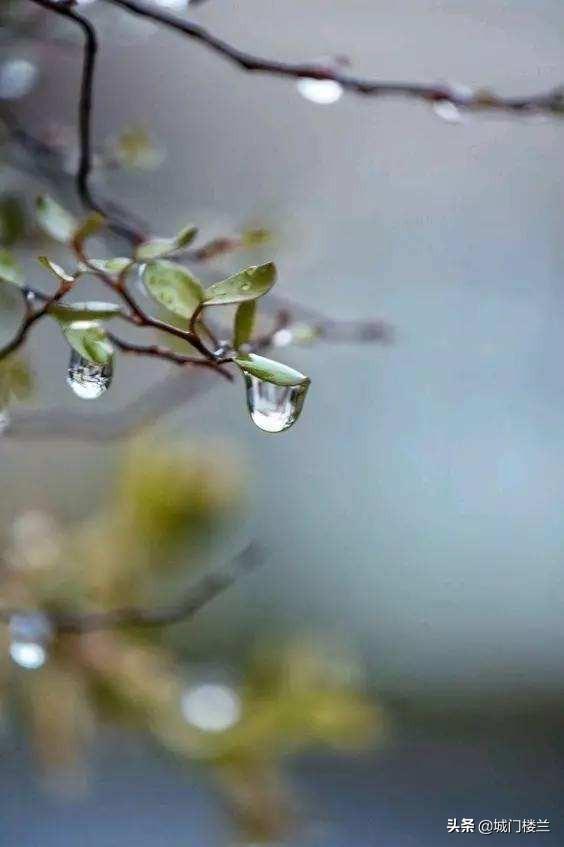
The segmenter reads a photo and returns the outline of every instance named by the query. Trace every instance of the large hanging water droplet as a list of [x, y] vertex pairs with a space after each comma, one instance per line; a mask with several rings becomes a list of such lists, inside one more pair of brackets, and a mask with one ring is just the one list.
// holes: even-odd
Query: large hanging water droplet
[[47, 658], [47, 647], [53, 636], [52, 627], [48, 619], [44, 614], [38, 612], [27, 614], [20, 613], [12, 616], [10, 620], [10, 655], [13, 661], [21, 667], [30, 670], [38, 669], [44, 664]]
[[317, 79], [305, 77], [297, 81], [297, 88], [300, 94], [306, 99], [320, 105], [328, 105], [337, 102], [341, 97], [343, 93], [343, 88], [341, 84], [333, 80], [327, 79]]
[[76, 396], [82, 399], [96, 399], [106, 392], [110, 386], [113, 376], [113, 364], [111, 360], [105, 364], [99, 364], [92, 362], [80, 355], [77, 351], [73, 349], [71, 355], [68, 368], [67, 383]]
[[248, 373], [244, 374], [246, 386], [248, 406], [251, 418], [257, 427], [266, 432], [274, 433], [281, 432], [291, 427], [298, 418], [301, 412], [309, 385], [309, 380], [295, 386], [280, 386], [260, 379]]

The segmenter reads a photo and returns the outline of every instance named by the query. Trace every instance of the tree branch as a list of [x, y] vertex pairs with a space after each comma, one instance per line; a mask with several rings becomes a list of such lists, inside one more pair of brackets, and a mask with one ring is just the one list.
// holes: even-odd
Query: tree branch
[[310, 63], [292, 63], [273, 60], [248, 53], [221, 39], [197, 23], [178, 17], [157, 6], [138, 0], [102, 0], [110, 5], [125, 9], [135, 15], [154, 21], [191, 39], [198, 41], [209, 49], [245, 71], [296, 79], [307, 78], [337, 81], [343, 88], [359, 95], [374, 97], [405, 97], [426, 102], [447, 101], [462, 109], [503, 111], [512, 113], [539, 112], [562, 114], [564, 110], [564, 89], [560, 87], [534, 96], [502, 97], [490, 91], [481, 90], [464, 92], [452, 86], [407, 82], [396, 82], [350, 76], [333, 68]]
[[[89, 633], [93, 631], [131, 627], [157, 627], [177, 623], [190, 618], [238, 580], [242, 576], [254, 570], [261, 562], [255, 545], [250, 545], [225, 567], [206, 573], [195, 581], [178, 602], [171, 605], [154, 608], [132, 607], [125, 607], [107, 611], [82, 614], [61, 613], [46, 615], [56, 635]], [[6, 622], [16, 615], [26, 615], [33, 614], [32, 610], [0, 609], [0, 620]]]

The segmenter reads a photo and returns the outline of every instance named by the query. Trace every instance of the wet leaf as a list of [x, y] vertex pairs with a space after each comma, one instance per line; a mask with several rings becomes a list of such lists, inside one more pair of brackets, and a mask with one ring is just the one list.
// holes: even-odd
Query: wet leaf
[[247, 355], [240, 355], [234, 358], [235, 363], [240, 367], [243, 372], [263, 381], [282, 386], [292, 386], [303, 385], [310, 382], [308, 377], [296, 370], [286, 365], [255, 354], [249, 354]]
[[259, 266], [252, 266], [222, 281], [212, 284], [205, 292], [205, 305], [224, 305], [243, 302], [256, 299], [267, 293], [276, 282], [276, 269], [274, 264], [270, 262]]
[[196, 236], [197, 232], [197, 227], [190, 225], [181, 230], [174, 238], [156, 238], [143, 243], [136, 249], [135, 254], [138, 261], [145, 261], [162, 257], [171, 254], [188, 246]]
[[237, 309], [235, 317], [233, 344], [236, 350], [249, 341], [252, 335], [255, 320], [256, 310], [256, 300], [251, 300], [240, 304]]
[[73, 349], [77, 351], [81, 356], [91, 362], [102, 365], [111, 361], [114, 351], [113, 346], [107, 337], [106, 333], [102, 327], [92, 323], [86, 322], [78, 322], [73, 324], [61, 324], [63, 332], [67, 340]]
[[21, 287], [25, 281], [19, 265], [8, 250], [0, 250], [0, 281]]
[[176, 315], [189, 319], [203, 300], [204, 294], [201, 284], [187, 269], [173, 262], [165, 260], [157, 260], [147, 264], [143, 276], [144, 283], [154, 299]]
[[49, 312], [61, 323], [67, 324], [76, 322], [87, 321], [107, 320], [118, 316], [121, 312], [120, 306], [116, 304], [96, 301], [67, 304], [61, 303], [55, 304], [50, 307]]
[[54, 200], [49, 195], [40, 195], [37, 199], [36, 204], [37, 220], [40, 228], [58, 242], [70, 244], [79, 226], [75, 218]]
[[69, 274], [59, 265], [45, 256], [39, 256], [38, 259], [39, 263], [60, 280], [66, 283], [72, 283], [75, 281], [76, 277]]
[[83, 263], [79, 263], [79, 268], [82, 273], [93, 273], [97, 270], [103, 273], [112, 274], [119, 274], [126, 268], [133, 263], [133, 260], [125, 257], [114, 257], [116, 258], [104, 259], [93, 259], [89, 260], [89, 266]]

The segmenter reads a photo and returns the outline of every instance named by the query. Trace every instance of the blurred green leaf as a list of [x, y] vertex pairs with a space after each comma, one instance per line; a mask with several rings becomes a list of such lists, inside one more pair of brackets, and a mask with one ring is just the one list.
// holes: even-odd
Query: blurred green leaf
[[39, 256], [38, 259], [39, 263], [60, 280], [66, 283], [72, 283], [75, 281], [75, 277], [67, 273], [62, 267], [45, 256]]
[[251, 338], [254, 326], [256, 311], [256, 300], [251, 300], [240, 304], [237, 309], [235, 317], [234, 328], [234, 337], [233, 344], [235, 349], [239, 349], [242, 345], [248, 342]]
[[263, 265], [250, 267], [222, 281], [212, 284], [205, 292], [205, 305], [224, 305], [243, 302], [256, 299], [267, 293], [276, 282], [276, 269], [274, 263], [270, 262]]
[[4, 246], [10, 246], [22, 239], [26, 231], [26, 221], [25, 208], [23, 203], [17, 195], [9, 194], [0, 198], [0, 243]]
[[190, 225], [181, 230], [174, 238], [156, 238], [146, 242], [137, 247], [135, 253], [137, 260], [144, 261], [155, 259], [168, 255], [178, 250], [183, 249], [189, 245], [195, 237], [197, 233], [197, 227]]
[[255, 354], [250, 354], [246, 355], [240, 355], [234, 358], [235, 363], [240, 367], [242, 371], [256, 377], [261, 380], [280, 386], [293, 386], [302, 385], [310, 382], [309, 378], [298, 371], [283, 364]]
[[127, 267], [133, 263], [133, 260], [125, 257], [114, 257], [116, 258], [104, 259], [93, 259], [89, 260], [89, 266], [83, 263], [79, 263], [79, 270], [84, 273], [92, 273], [97, 270], [103, 273], [112, 274], [119, 274]]
[[87, 239], [101, 230], [105, 224], [105, 217], [97, 212], [93, 212], [83, 221], [79, 225], [74, 233], [73, 239], [79, 244], [81, 244]]
[[123, 166], [131, 169], [152, 170], [162, 162], [163, 155], [154, 144], [147, 130], [142, 127], [133, 126], [125, 128], [117, 139], [111, 143], [109, 149], [110, 157]]
[[36, 210], [38, 223], [41, 229], [57, 241], [63, 243], [67, 243], [71, 242], [79, 226], [75, 218], [54, 200], [49, 195], [40, 195], [36, 201]]
[[154, 299], [172, 312], [184, 318], [189, 319], [203, 300], [204, 292], [200, 282], [185, 268], [173, 262], [161, 259], [150, 262], [146, 265], [143, 275], [144, 283]]
[[67, 304], [61, 303], [52, 305], [49, 309], [49, 313], [55, 317], [60, 323], [66, 324], [84, 321], [88, 321], [107, 320], [115, 317], [120, 314], [121, 310], [119, 305], [104, 302], [94, 301], [87, 302]]
[[113, 357], [114, 349], [103, 328], [93, 323], [79, 322], [72, 324], [61, 323], [61, 326], [64, 334], [71, 347], [77, 351], [81, 356], [91, 362], [102, 365], [108, 363]]
[[0, 280], [20, 287], [24, 284], [25, 281], [19, 265], [8, 250], [0, 250]]
[[6, 405], [11, 399], [24, 400], [30, 395], [33, 388], [33, 379], [28, 364], [22, 359], [14, 354], [0, 361], [0, 408]]

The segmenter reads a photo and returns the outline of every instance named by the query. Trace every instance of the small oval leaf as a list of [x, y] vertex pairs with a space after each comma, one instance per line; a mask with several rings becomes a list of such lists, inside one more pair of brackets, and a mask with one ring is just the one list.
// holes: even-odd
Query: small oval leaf
[[240, 355], [234, 358], [234, 362], [240, 367], [243, 372], [254, 376], [263, 381], [282, 386], [295, 386], [308, 384], [310, 381], [308, 377], [296, 370], [286, 365], [255, 354], [250, 354], [246, 355]]
[[276, 282], [276, 266], [270, 262], [259, 266], [252, 266], [222, 281], [212, 284], [205, 292], [205, 305], [224, 305], [243, 302], [256, 299], [267, 293]]
[[197, 234], [197, 227], [190, 225], [181, 230], [174, 238], [156, 238], [146, 242], [137, 247], [135, 253], [137, 260], [142, 261], [146, 261], [162, 257], [173, 253], [178, 250], [183, 249], [190, 244]]
[[86, 359], [97, 364], [107, 364], [113, 357], [114, 349], [103, 328], [95, 323], [83, 321], [70, 324], [62, 324], [62, 330], [70, 346]]
[[36, 210], [38, 223], [41, 229], [57, 241], [63, 243], [67, 243], [71, 242], [79, 225], [75, 218], [50, 197], [47, 195], [40, 195], [36, 201]]
[[19, 265], [8, 250], [0, 250], [0, 280], [7, 283], [20, 287], [24, 284], [25, 281]]
[[60, 280], [66, 283], [71, 284], [76, 280], [76, 276], [73, 276], [67, 273], [62, 267], [45, 256], [39, 256], [38, 259], [39, 263]]
[[143, 273], [143, 280], [148, 290], [155, 300], [175, 314], [187, 319], [191, 317], [203, 300], [204, 292], [200, 282], [185, 268], [173, 262], [165, 260], [156, 260], [147, 264]]
[[134, 263], [134, 260], [123, 257], [118, 257], [107, 259], [89, 259], [89, 266], [84, 263], [79, 263], [79, 270], [83, 273], [94, 273], [98, 271], [109, 274], [118, 274]]
[[234, 324], [234, 330], [233, 345], [235, 349], [239, 349], [242, 345], [247, 343], [251, 338], [254, 326], [257, 304], [256, 300], [251, 300], [240, 304], [237, 309]]
[[86, 321], [108, 320], [121, 314], [121, 309], [119, 305], [110, 303], [95, 301], [88, 301], [90, 302], [62, 304], [62, 303], [53, 304], [49, 309], [49, 313], [55, 317], [60, 323], [65, 324]]

